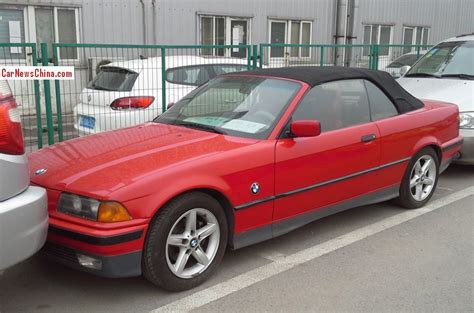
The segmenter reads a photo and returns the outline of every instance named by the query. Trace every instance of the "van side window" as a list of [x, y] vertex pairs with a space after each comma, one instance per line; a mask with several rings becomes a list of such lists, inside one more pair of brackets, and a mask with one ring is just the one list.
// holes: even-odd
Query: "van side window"
[[309, 119], [318, 120], [321, 124], [321, 128], [322, 132], [334, 130], [370, 122], [370, 114], [366, 91], [363, 80], [344, 80], [326, 83], [313, 87], [298, 106], [292, 116], [292, 120], [305, 120]]

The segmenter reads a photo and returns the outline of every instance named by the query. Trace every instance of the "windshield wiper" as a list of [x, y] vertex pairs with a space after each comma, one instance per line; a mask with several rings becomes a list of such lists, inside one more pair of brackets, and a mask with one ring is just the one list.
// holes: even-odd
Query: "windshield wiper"
[[445, 78], [453, 77], [461, 79], [472, 80], [474, 80], [474, 75], [464, 74], [458, 73], [460, 74], [445, 74], [441, 75], [441, 78]]
[[428, 77], [441, 78], [441, 76], [437, 74], [423, 73], [414, 73], [410, 74], [407, 74], [403, 77]]
[[212, 132], [220, 134], [226, 134], [226, 133], [214, 127], [208, 125], [190, 122], [180, 121], [178, 122], [172, 123], [170, 124], [175, 125], [182, 126], [190, 128], [199, 129], [206, 131]]

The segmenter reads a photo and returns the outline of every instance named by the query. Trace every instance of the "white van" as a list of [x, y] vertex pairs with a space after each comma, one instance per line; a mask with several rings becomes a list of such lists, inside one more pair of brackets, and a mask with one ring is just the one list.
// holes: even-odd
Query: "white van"
[[454, 103], [459, 106], [460, 116], [460, 134], [465, 138], [461, 152], [461, 157], [456, 162], [462, 164], [467, 164], [474, 165], [474, 33], [469, 35], [462, 35], [452, 38], [443, 41], [431, 49], [418, 61], [409, 69], [406, 67], [401, 69], [401, 74], [404, 76], [397, 80], [402, 87], [418, 98], [438, 100]]

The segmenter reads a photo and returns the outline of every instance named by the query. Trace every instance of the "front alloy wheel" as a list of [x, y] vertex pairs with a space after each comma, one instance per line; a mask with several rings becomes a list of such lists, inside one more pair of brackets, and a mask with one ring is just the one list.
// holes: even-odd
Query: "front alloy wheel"
[[213, 260], [219, 247], [220, 237], [220, 231], [218, 222], [216, 218], [209, 210], [201, 208], [194, 208], [184, 213], [175, 223], [172, 227], [167, 239], [166, 258], [169, 269], [178, 277], [186, 279], [195, 277], [205, 271], [209, 266]]
[[227, 219], [223, 209], [217, 200], [205, 193], [199, 192], [189, 192], [172, 200], [160, 209], [150, 224], [144, 249], [142, 266], [143, 274], [149, 281], [158, 286], [171, 291], [178, 291], [190, 289], [200, 284], [209, 278], [218, 266], [224, 254], [227, 243], [228, 232]]

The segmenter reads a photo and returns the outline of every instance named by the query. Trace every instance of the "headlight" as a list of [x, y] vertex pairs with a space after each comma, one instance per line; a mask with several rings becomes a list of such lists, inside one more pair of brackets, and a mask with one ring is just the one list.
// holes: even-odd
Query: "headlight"
[[474, 127], [474, 112], [461, 112], [460, 115], [460, 122], [459, 127], [462, 129], [473, 129]]
[[125, 221], [132, 219], [124, 206], [118, 202], [108, 201], [101, 201], [91, 198], [76, 195], [67, 193], [62, 193], [58, 202], [57, 211], [64, 213], [95, 221], [107, 223]]

